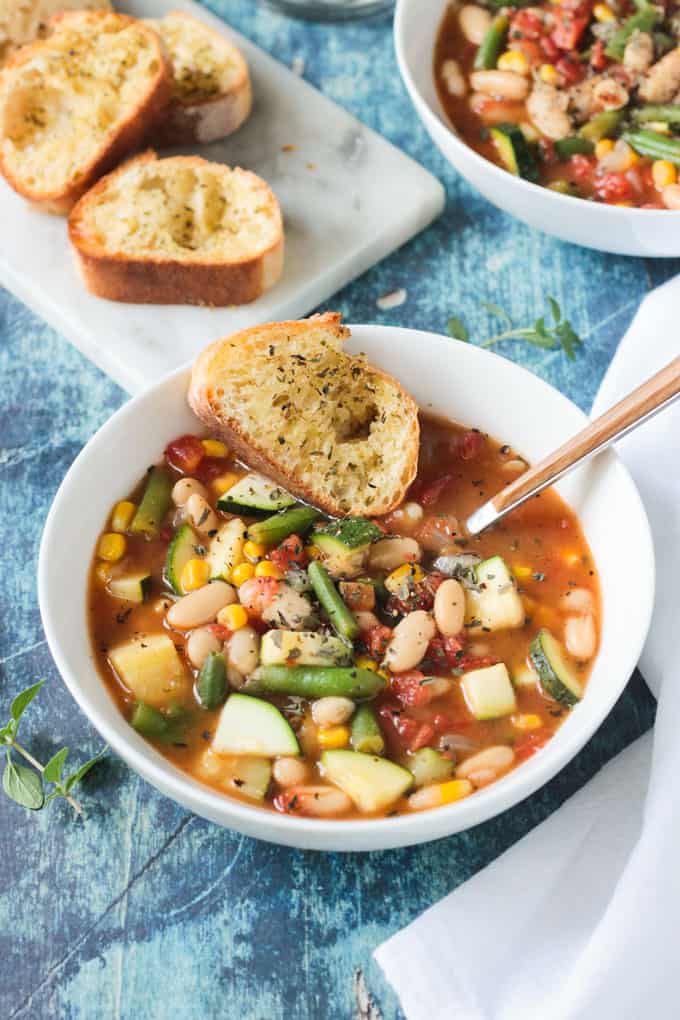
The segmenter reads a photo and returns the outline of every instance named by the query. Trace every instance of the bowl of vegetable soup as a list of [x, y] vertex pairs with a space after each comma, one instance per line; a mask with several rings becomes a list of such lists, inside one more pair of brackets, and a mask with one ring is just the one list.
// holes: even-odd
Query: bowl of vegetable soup
[[[161, 792], [213, 822], [274, 843], [324, 850], [370, 850], [409, 845], [459, 832], [512, 806], [546, 782], [576, 754], [610, 711], [636, 664], [650, 620], [654, 582], [653, 554], [647, 519], [634, 485], [613, 451], [606, 452], [478, 537], [465, 534], [468, 514], [527, 466], [580, 430], [586, 418], [571, 402], [529, 372], [487, 351], [424, 332], [380, 326], [354, 326], [347, 347], [398, 379], [421, 409], [418, 472], [402, 503], [385, 516], [330, 518], [249, 467], [199, 422], [185, 402], [190, 372], [183, 368], [128, 402], [93, 437], [72, 465], [54, 500], [43, 534], [39, 567], [40, 606], [49, 646], [70, 692], [114, 751]], [[422, 373], [424, 360], [438, 371]]]
[[588, 0], [564, 0], [533, 5], [450, 2], [446, 0], [398, 0], [395, 22], [395, 42], [399, 69], [416, 110], [434, 142], [453, 166], [491, 202], [532, 226], [566, 240], [603, 251], [640, 256], [677, 256], [680, 252], [680, 222], [670, 213], [680, 210], [680, 136], [676, 135], [680, 121], [680, 58], [674, 14], [647, 3], [628, 0], [594, 4]]

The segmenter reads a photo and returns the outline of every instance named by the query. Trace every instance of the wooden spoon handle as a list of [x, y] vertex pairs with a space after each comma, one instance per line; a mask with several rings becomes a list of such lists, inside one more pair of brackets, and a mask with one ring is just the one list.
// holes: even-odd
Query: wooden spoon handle
[[469, 532], [475, 535], [526, 500], [558, 480], [571, 470], [635, 428], [662, 410], [680, 396], [680, 355], [656, 374], [548, 456], [522, 474], [471, 515], [467, 522]]

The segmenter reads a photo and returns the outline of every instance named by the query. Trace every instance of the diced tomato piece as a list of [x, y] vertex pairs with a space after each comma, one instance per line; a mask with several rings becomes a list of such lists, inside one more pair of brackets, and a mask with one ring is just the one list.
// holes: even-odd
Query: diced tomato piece
[[421, 723], [419, 728], [411, 740], [408, 749], [414, 752], [431, 744], [436, 734], [433, 726], [428, 723]]
[[622, 201], [628, 201], [633, 197], [634, 191], [632, 184], [623, 173], [609, 172], [595, 178], [594, 185], [596, 193], [603, 201], [612, 203]]
[[540, 42], [530, 39], [519, 39], [513, 44], [513, 48], [521, 51], [527, 59], [531, 67], [544, 63], [544, 56]]
[[225, 459], [220, 459], [205, 457], [200, 464], [194, 473], [197, 478], [204, 483], [208, 484], [221, 475], [227, 470], [227, 463]]
[[401, 708], [391, 703], [380, 705], [377, 711], [381, 722], [381, 727], [388, 744], [393, 753], [398, 754], [406, 750], [414, 751], [426, 746], [431, 743], [436, 735], [433, 725], [416, 720], [405, 714]]
[[459, 637], [451, 636], [446, 637], [440, 636], [431, 640], [428, 647], [425, 658], [435, 665], [448, 666], [456, 666], [463, 654], [464, 643]]
[[558, 58], [560, 54], [560, 50], [554, 41], [550, 36], [543, 36], [540, 41], [541, 50], [548, 61], [554, 63]]
[[412, 707], [420, 707], [429, 703], [431, 696], [425, 675], [418, 670], [411, 670], [403, 673], [393, 674], [390, 678], [390, 690], [401, 703], [402, 705]]
[[349, 609], [353, 612], [368, 611], [372, 611], [375, 606], [375, 591], [374, 586], [367, 582], [345, 581], [339, 582], [339, 589], [343, 599]]
[[174, 533], [172, 528], [168, 525], [162, 525], [159, 531], [159, 536], [161, 540], [165, 542], [169, 542], [172, 538]]
[[379, 624], [371, 628], [363, 634], [363, 638], [370, 655], [379, 659], [383, 657], [392, 635], [391, 629], [383, 625]]
[[432, 724], [438, 734], [456, 732], [472, 725], [472, 719], [468, 717], [453, 716], [446, 714], [439, 713], [432, 719]]
[[553, 165], [558, 161], [558, 159], [554, 143], [552, 140], [545, 138], [540, 138], [538, 144], [540, 155], [543, 162], [548, 166]]
[[512, 18], [509, 31], [509, 37], [513, 42], [518, 39], [522, 38], [534, 40], [538, 39], [543, 34], [544, 28], [544, 24], [542, 19], [539, 15], [532, 11], [526, 10], [519, 10]]
[[419, 502], [425, 507], [431, 506], [437, 502], [443, 492], [454, 480], [454, 475], [450, 474], [446, 474], [426, 486], [422, 491], [419, 497]]
[[598, 39], [594, 44], [591, 50], [590, 59], [590, 64], [595, 71], [603, 71], [609, 64], [609, 59], [606, 55], [605, 50], [605, 44], [602, 39]]
[[596, 158], [583, 154], [575, 154], [568, 160], [568, 171], [571, 178], [575, 181], [580, 183], [584, 183], [591, 180], [596, 166]]
[[298, 535], [293, 534], [284, 539], [279, 546], [268, 553], [268, 559], [272, 562], [284, 573], [289, 569], [291, 563], [296, 563], [301, 566], [306, 566], [309, 560], [309, 556], [302, 540]]
[[555, 24], [551, 37], [555, 44], [564, 51], [573, 51], [577, 46], [588, 25], [590, 19], [589, 14], [582, 13], [563, 7], [555, 7], [552, 11]]
[[208, 625], [208, 628], [218, 640], [225, 641], [230, 637], [232, 631], [220, 624], [215, 623]]
[[586, 65], [580, 61], [574, 60], [567, 56], [564, 56], [557, 60], [555, 66], [567, 85], [572, 85], [577, 83], [583, 79], [586, 73]]
[[174, 440], [166, 446], [165, 456], [168, 463], [177, 470], [185, 474], [194, 473], [205, 457], [205, 451], [201, 441], [194, 435], [184, 435]]
[[523, 761], [530, 757], [542, 748], [547, 742], [548, 736], [535, 733], [529, 733], [515, 743], [514, 748], [516, 760]]
[[461, 438], [459, 444], [458, 453], [461, 459], [465, 461], [469, 461], [475, 459], [481, 452], [486, 443], [486, 438], [478, 429], [472, 429], [466, 431]]
[[492, 655], [484, 656], [463, 655], [457, 660], [456, 665], [459, 668], [467, 671], [471, 670], [480, 669], [497, 664], [501, 661], [498, 657]]
[[416, 532], [416, 537], [420, 544], [430, 552], [439, 553], [445, 547], [451, 545], [458, 532], [458, 520], [452, 515], [429, 516]]
[[387, 600], [386, 608], [389, 613], [403, 615], [416, 610], [422, 610], [429, 611], [433, 608], [435, 593], [444, 580], [444, 575], [437, 572], [430, 573], [420, 582], [411, 584], [406, 595], [399, 597], [393, 594]]

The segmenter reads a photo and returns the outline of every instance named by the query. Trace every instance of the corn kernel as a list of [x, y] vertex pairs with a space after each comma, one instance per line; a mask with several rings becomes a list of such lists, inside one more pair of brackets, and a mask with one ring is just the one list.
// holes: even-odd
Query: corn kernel
[[95, 574], [99, 583], [104, 586], [106, 585], [111, 578], [112, 572], [109, 563], [102, 561], [97, 564], [95, 570]]
[[376, 674], [385, 680], [388, 681], [390, 680], [390, 676], [388, 672], [382, 669], [378, 669]]
[[421, 582], [425, 576], [424, 572], [418, 564], [410, 563], [404, 563], [389, 574], [385, 580], [385, 586], [392, 594], [396, 593], [404, 586]]
[[518, 579], [522, 580], [531, 577], [533, 572], [531, 567], [527, 565], [514, 565], [513, 568], [513, 572]]
[[409, 807], [413, 810], [426, 810], [454, 802], [470, 795], [474, 789], [472, 783], [466, 779], [455, 779], [444, 782], [425, 786], [410, 795], [408, 799]]
[[263, 557], [267, 551], [267, 547], [261, 544], [249, 540], [244, 543], [243, 552], [248, 559], [256, 560]]
[[553, 64], [546, 63], [542, 65], [539, 70], [539, 76], [543, 82], [550, 85], [554, 85], [559, 82], [560, 76], [556, 68]]
[[597, 159], [599, 160], [612, 151], [615, 143], [612, 139], [604, 138], [595, 143], [595, 154]]
[[268, 560], [262, 560], [255, 566], [254, 575], [257, 577], [269, 577], [277, 579], [281, 579], [283, 575], [279, 568], [275, 564]]
[[127, 531], [137, 508], [135, 504], [130, 501], [125, 500], [117, 503], [112, 511], [111, 520], [111, 528], [113, 532], [122, 533]]
[[451, 780], [440, 784], [441, 804], [447, 804], [461, 799], [467, 796], [473, 792], [473, 787], [469, 780], [463, 779], [459, 780]]
[[218, 496], [222, 495], [234, 486], [241, 476], [233, 472], [227, 472], [211, 480], [211, 485], [212, 489]]
[[182, 570], [180, 581], [181, 589], [186, 593], [196, 590], [204, 586], [208, 582], [210, 575], [210, 567], [206, 560], [196, 558], [192, 558], [187, 561]]
[[350, 733], [348, 727], [341, 725], [320, 729], [317, 734], [317, 739], [320, 746], [326, 749], [335, 749], [345, 747], [349, 743]]
[[104, 560], [111, 563], [117, 562], [124, 556], [126, 549], [126, 541], [123, 535], [116, 533], [106, 533], [101, 538], [99, 542], [98, 553], [99, 557]]
[[233, 604], [225, 607], [217, 614], [217, 622], [231, 631], [235, 631], [244, 627], [248, 624], [249, 618], [247, 611], [244, 607], [238, 604]]
[[496, 63], [499, 70], [510, 71], [522, 75], [528, 74], [530, 69], [528, 61], [524, 54], [519, 50], [508, 50], [501, 55]]
[[543, 721], [540, 715], [533, 713], [514, 715], [511, 720], [514, 727], [521, 730], [526, 731], [534, 730], [539, 728], [543, 725]]
[[205, 452], [206, 456], [214, 458], [223, 458], [228, 455], [229, 451], [226, 445], [222, 441], [211, 439], [203, 439], [201, 442]]
[[232, 568], [231, 575], [231, 579], [234, 585], [238, 586], [251, 579], [255, 574], [255, 568], [252, 563], [244, 562]]
[[615, 20], [615, 15], [611, 7], [606, 3], [597, 3], [593, 8], [593, 13], [596, 19], [600, 22], [606, 22]]
[[320, 550], [317, 546], [313, 545], [309, 545], [307, 548], [307, 552], [310, 559], [316, 560], [321, 558], [322, 554]]
[[355, 660], [355, 664], [357, 668], [366, 669], [374, 672], [378, 672], [378, 667], [376, 662], [372, 659], [366, 656], [358, 656]]
[[661, 191], [666, 186], [676, 182], [677, 174], [674, 166], [669, 160], [656, 160], [652, 165], [652, 175], [654, 184], [657, 190]]

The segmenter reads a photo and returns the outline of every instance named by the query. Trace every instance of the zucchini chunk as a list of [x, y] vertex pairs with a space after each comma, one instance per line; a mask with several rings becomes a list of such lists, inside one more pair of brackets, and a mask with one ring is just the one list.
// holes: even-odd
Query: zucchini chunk
[[252, 516], [267, 515], [294, 505], [296, 501], [287, 491], [261, 475], [252, 472], [238, 481], [220, 497], [217, 503], [217, 509], [224, 512], [239, 514], [243, 513]]
[[538, 170], [535, 158], [520, 128], [513, 124], [498, 124], [490, 129], [490, 136], [505, 168], [514, 175], [536, 183], [538, 180]]
[[454, 770], [454, 762], [450, 759], [444, 757], [441, 752], [433, 748], [427, 747], [415, 751], [403, 762], [413, 776], [416, 787], [424, 786], [444, 781], [452, 777]]
[[133, 574], [111, 578], [108, 583], [107, 588], [110, 594], [117, 598], [140, 604], [144, 602], [150, 593], [152, 582], [151, 576], [146, 571]]
[[326, 777], [348, 795], [362, 813], [376, 813], [386, 810], [406, 792], [413, 784], [413, 776], [408, 770], [384, 758], [349, 750], [325, 751], [321, 757], [321, 763]]
[[494, 665], [471, 671], [462, 676], [461, 685], [467, 704], [475, 718], [482, 721], [502, 717], [513, 713], [516, 709], [516, 698], [507, 668], [502, 662]]
[[108, 657], [110, 663], [121, 682], [140, 701], [155, 708], [165, 707], [170, 703], [183, 700], [188, 691], [188, 676], [175, 646], [167, 633], [137, 635], [128, 641], [109, 650]]
[[370, 544], [384, 536], [377, 526], [365, 518], [348, 517], [333, 521], [315, 529], [312, 535], [313, 544], [320, 550], [323, 564], [331, 575], [342, 578], [356, 577], [360, 574], [366, 561]]
[[495, 556], [479, 563], [475, 568], [475, 589], [466, 589], [466, 625], [470, 628], [480, 627], [485, 630], [494, 631], [524, 626], [525, 612], [512, 575], [501, 556]]
[[272, 704], [258, 698], [240, 694], [232, 694], [223, 707], [212, 743], [213, 753], [224, 755], [239, 755], [253, 757], [297, 756], [301, 753], [294, 732], [281, 712]]
[[232, 569], [243, 560], [243, 548], [246, 538], [247, 529], [243, 521], [239, 518], [234, 518], [220, 527], [217, 533], [212, 539], [208, 550], [207, 559], [210, 566], [210, 579], [222, 579], [230, 582]]
[[562, 704], [570, 706], [581, 700], [583, 696], [583, 688], [566, 659], [562, 645], [547, 629], [541, 629], [532, 642], [529, 653], [532, 664], [538, 674], [541, 685], [547, 694]]
[[282, 629], [273, 629], [263, 634], [260, 650], [260, 663], [265, 666], [274, 665], [285, 665], [289, 663], [296, 665], [322, 665], [342, 666], [351, 664], [352, 648], [350, 644], [338, 637], [310, 631], [298, 631]]
[[155, 538], [159, 535], [161, 523], [171, 504], [172, 480], [168, 472], [160, 467], [154, 467], [149, 470], [146, 486], [141, 501], [131, 522], [129, 530], [131, 534], [144, 535], [148, 538]]
[[201, 778], [228, 791], [237, 792], [258, 802], [264, 800], [271, 781], [272, 767], [269, 758], [216, 755], [212, 750], [208, 749], [198, 763], [198, 772]]
[[179, 527], [172, 539], [168, 548], [164, 572], [168, 582], [176, 594], [182, 595], [181, 578], [184, 567], [189, 560], [197, 556], [196, 549], [199, 545], [199, 541], [191, 526], [185, 523]]

